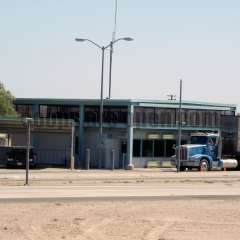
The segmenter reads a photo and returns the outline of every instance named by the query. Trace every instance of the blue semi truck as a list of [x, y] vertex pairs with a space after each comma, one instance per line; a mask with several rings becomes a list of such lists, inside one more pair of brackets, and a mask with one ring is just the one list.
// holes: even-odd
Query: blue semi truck
[[186, 169], [191, 169], [196, 168], [202, 171], [216, 170], [231, 169], [238, 167], [238, 161], [235, 159], [222, 159], [221, 154], [222, 148], [221, 137], [221, 133], [195, 133], [191, 135], [191, 144], [181, 145], [180, 148], [180, 160], [178, 157], [179, 150], [176, 147], [176, 154], [173, 158], [177, 167], [180, 161], [180, 171], [184, 171]]

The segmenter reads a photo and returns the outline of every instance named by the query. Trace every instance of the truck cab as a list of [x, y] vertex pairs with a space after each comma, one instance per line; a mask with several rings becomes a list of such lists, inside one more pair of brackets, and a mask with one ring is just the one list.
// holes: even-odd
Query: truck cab
[[[214, 133], [195, 133], [191, 135], [191, 144], [181, 145], [180, 148], [180, 170], [182, 171], [187, 168], [189, 169], [196, 168], [202, 171], [216, 170], [220, 170], [227, 166], [230, 168], [236, 168], [236, 160], [232, 159], [222, 160], [221, 157], [221, 139], [220, 134]], [[176, 149], [176, 164], [177, 166], [178, 154], [178, 149]]]

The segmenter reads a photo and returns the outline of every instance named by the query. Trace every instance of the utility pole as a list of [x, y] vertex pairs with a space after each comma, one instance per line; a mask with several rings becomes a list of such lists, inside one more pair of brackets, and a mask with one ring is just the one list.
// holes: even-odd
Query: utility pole
[[180, 79], [180, 94], [179, 101], [178, 118], [178, 148], [177, 161], [178, 159], [177, 164], [177, 171], [180, 172], [180, 168], [181, 154], [181, 145], [182, 131], [181, 133], [182, 129], [182, 79]]

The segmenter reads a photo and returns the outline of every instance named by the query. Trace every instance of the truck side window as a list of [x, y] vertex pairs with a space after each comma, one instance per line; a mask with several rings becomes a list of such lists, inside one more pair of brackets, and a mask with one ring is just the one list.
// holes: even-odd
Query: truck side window
[[216, 145], [216, 138], [215, 137], [211, 137], [210, 139], [209, 137], [209, 144], [212, 145]]

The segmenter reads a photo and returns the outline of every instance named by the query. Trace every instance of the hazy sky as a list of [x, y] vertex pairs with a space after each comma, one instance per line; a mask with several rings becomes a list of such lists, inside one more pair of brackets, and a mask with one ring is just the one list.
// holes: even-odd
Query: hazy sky
[[[117, 37], [132, 36], [135, 40], [131, 42], [118, 42], [115, 47], [113, 62], [113, 98], [167, 99], [169, 93], [178, 94], [179, 79], [183, 78], [184, 86], [183, 96], [185, 100], [205, 101], [240, 104], [240, 14], [240, 0], [203, 0], [199, 1], [189, 0], [151, 0], [147, 1], [139, 0], [118, 0], [118, 16]], [[113, 29], [115, 0], [42, 0], [38, 1], [30, 0], [0, 0], [0, 79], [16, 97], [86, 98], [100, 98], [101, 51], [87, 42], [81, 43], [74, 42], [75, 37], [89, 38], [104, 46], [110, 42]], [[107, 51], [105, 66], [105, 97], [107, 95], [109, 54]]]

